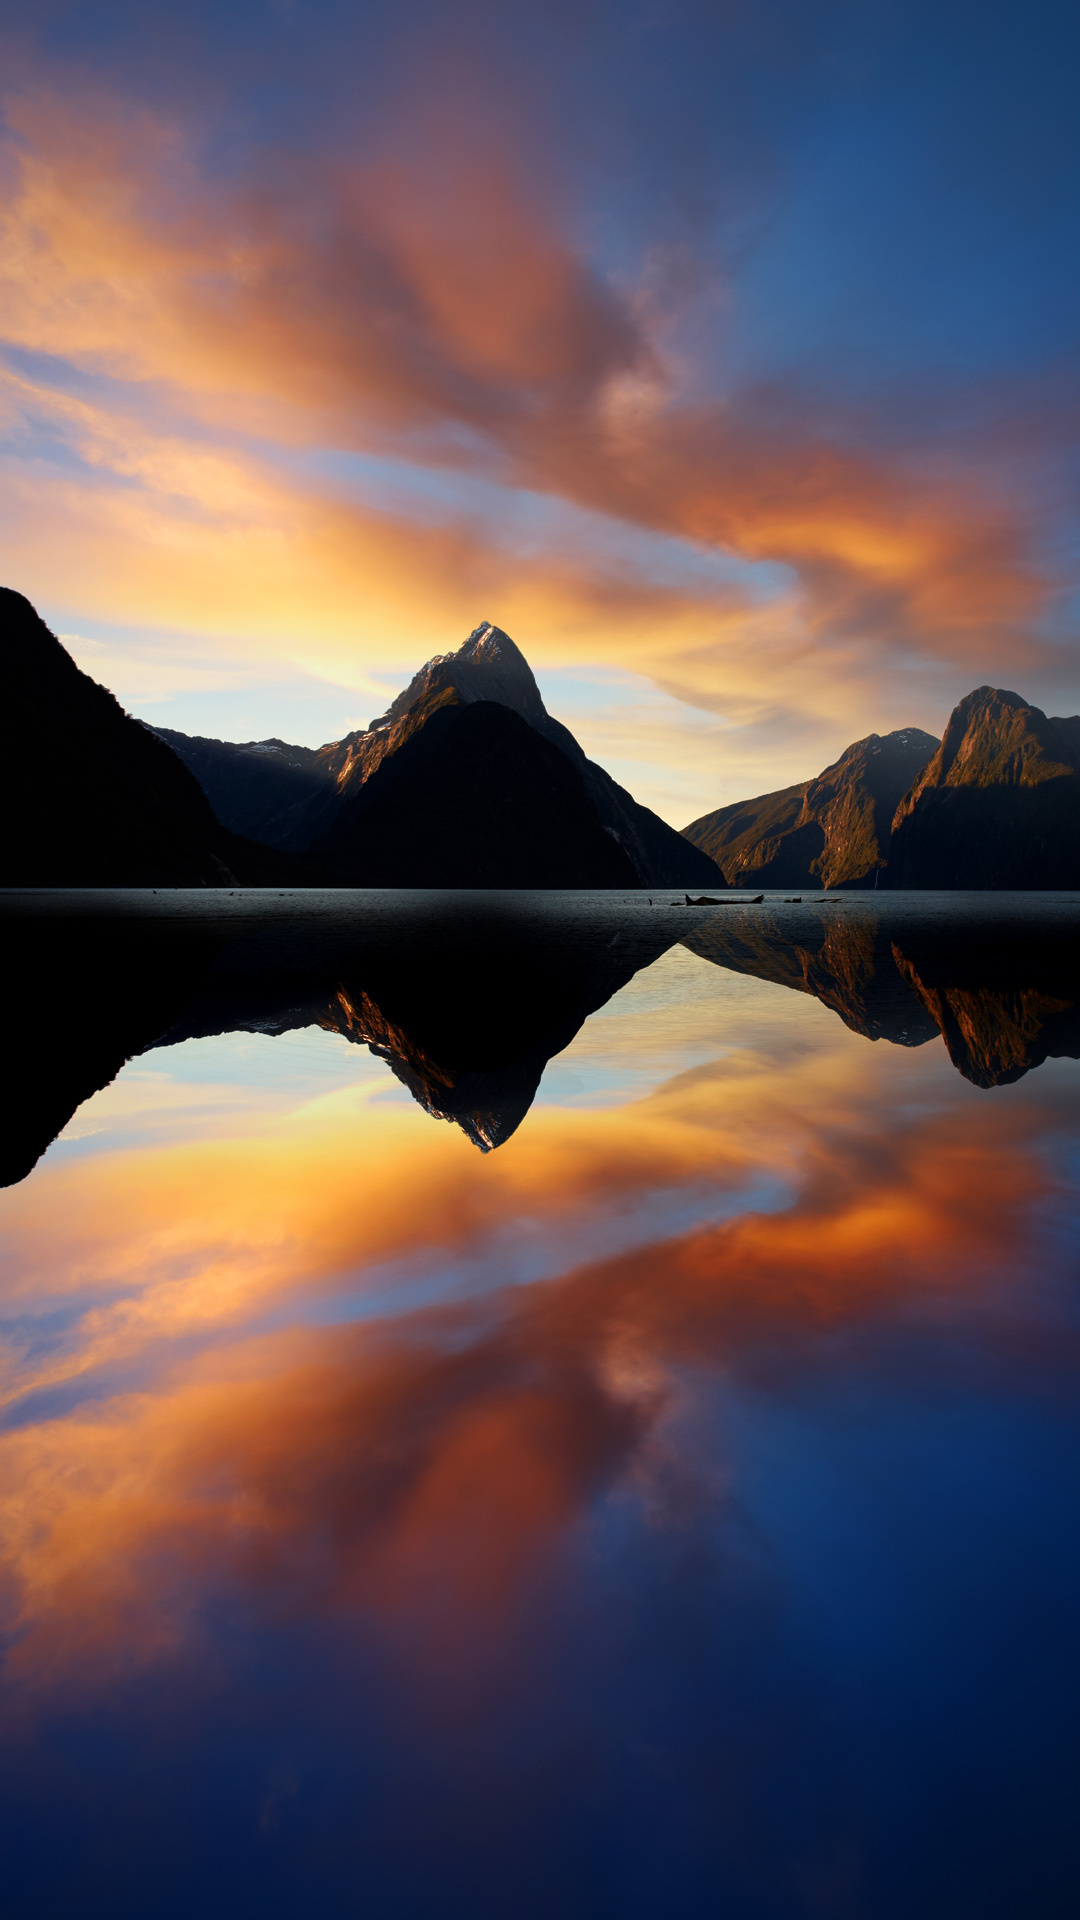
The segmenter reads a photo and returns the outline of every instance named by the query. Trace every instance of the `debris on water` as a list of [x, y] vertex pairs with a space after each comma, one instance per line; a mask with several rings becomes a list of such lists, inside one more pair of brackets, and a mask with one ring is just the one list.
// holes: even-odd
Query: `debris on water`
[[761, 904], [764, 900], [764, 893], [753, 897], [749, 901], [745, 900], [734, 899], [729, 895], [718, 897], [704, 895], [694, 899], [687, 893], [684, 897], [686, 906], [707, 905], [734, 905]]

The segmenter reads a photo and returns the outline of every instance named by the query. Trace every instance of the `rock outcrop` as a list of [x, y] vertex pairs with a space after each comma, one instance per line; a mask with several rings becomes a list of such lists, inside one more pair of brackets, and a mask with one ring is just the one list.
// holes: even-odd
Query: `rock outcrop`
[[683, 829], [684, 835], [717, 863], [730, 886], [865, 889], [879, 884], [888, 860], [891, 824], [897, 806], [939, 744], [933, 736], [913, 727], [881, 736], [874, 734], [849, 746], [836, 762], [814, 779], [706, 814]]

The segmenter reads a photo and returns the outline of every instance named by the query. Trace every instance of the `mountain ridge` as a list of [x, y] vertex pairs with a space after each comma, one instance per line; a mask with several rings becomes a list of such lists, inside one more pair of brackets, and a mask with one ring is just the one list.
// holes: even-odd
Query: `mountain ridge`
[[717, 860], [729, 886], [845, 890], [879, 887], [922, 890], [1054, 890], [1080, 888], [1080, 717], [1050, 717], [1014, 692], [986, 684], [963, 696], [951, 712], [941, 741], [913, 727], [855, 742], [816, 778], [713, 810], [682, 829], [686, 836]]
[[[430, 660], [370, 727], [317, 751], [278, 741], [232, 746], [159, 731], [125, 713], [111, 692], [85, 674], [23, 596], [5, 588], [0, 591], [0, 645], [6, 698], [0, 716], [0, 794], [7, 823], [0, 883], [16, 887], [195, 887], [275, 886], [631, 889], [643, 883], [723, 886], [715, 866], [590, 762], [571, 734], [548, 716], [529, 666], [507, 635], [485, 622], [457, 653]], [[239, 766], [247, 811], [239, 833], [235, 816], [223, 821], [211, 801], [217, 776], [233, 779]]]
[[111, 693], [83, 673], [22, 594], [0, 588], [0, 635], [7, 697], [0, 715], [0, 793], [8, 822], [2, 880], [8, 886], [425, 886], [746, 889], [1080, 889], [1080, 717], [1051, 717], [1010, 690], [982, 685], [956, 703], [941, 740], [914, 727], [857, 740], [814, 778], [710, 811], [678, 833], [627, 793], [547, 711], [527, 659], [502, 629], [483, 621], [456, 651], [431, 657], [370, 725], [315, 750], [276, 739], [231, 744], [154, 727], [125, 713]]
[[939, 744], [935, 737], [916, 728], [904, 728], [883, 737], [874, 733], [850, 745], [823, 773], [800, 783], [715, 810], [690, 823], [682, 832], [719, 864], [729, 885], [744, 887], [822, 887], [847, 890], [873, 887], [887, 864], [892, 819], [898, 804]]
[[[205, 740], [162, 729], [157, 730], [199, 778], [219, 814], [249, 834], [273, 812], [265, 790], [279, 778], [278, 837], [269, 843], [302, 853], [324, 845], [334, 832], [335, 818], [411, 735], [410, 715], [421, 709], [428, 717], [453, 694], [458, 705], [495, 704], [514, 713], [572, 764], [582, 779], [585, 796], [602, 826], [623, 850], [641, 885], [721, 887], [724, 879], [712, 859], [634, 798], [586, 754], [569, 729], [548, 713], [528, 661], [508, 634], [487, 620], [473, 630], [459, 649], [429, 658], [381, 715], [364, 726], [318, 749], [295, 748], [278, 741], [237, 744]], [[272, 749], [256, 764], [256, 755], [263, 749]]]

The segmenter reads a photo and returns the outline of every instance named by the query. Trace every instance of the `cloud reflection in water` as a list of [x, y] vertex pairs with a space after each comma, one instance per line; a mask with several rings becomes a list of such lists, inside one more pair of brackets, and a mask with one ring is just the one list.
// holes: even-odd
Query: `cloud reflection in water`
[[[7, 1656], [5, 1770], [20, 1825], [12, 1856], [24, 1914], [57, 1819], [68, 1839], [48, 1884], [89, 1913], [226, 1911], [238, 1896], [284, 1914], [311, 1897], [329, 1914], [708, 1912], [772, 1915], [946, 1913], [952, 1875], [988, 1914], [1032, 1884], [1052, 1893], [1063, 1841], [1044, 1788], [1065, 1757], [1065, 1627], [1079, 1572], [1064, 1517], [1076, 1466], [1075, 1344], [1049, 1248], [1070, 1229], [1061, 1151], [1076, 1137], [1073, 1066], [1055, 1062], [989, 1098], [954, 1074], [941, 1047], [874, 1047], [801, 995], [712, 971], [678, 951], [631, 984], [561, 1059], [584, 1083], [666, 993], [652, 1091], [619, 1108], [540, 1105], [500, 1152], [482, 1159], [453, 1128], [346, 1086], [238, 1114], [230, 1139], [189, 1137], [47, 1160], [3, 1201], [14, 1262], [6, 1284], [8, 1429], [1, 1439]], [[356, 1318], [371, 1273], [375, 1312]], [[386, 1281], [408, 1276], [402, 1307]]]

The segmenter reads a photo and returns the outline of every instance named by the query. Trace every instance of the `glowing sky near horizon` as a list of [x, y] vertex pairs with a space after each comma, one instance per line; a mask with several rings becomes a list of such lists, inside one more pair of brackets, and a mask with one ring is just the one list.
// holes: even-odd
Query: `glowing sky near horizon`
[[859, 734], [909, 724], [939, 732], [955, 699], [984, 680], [1014, 688], [1055, 713], [1080, 707], [1075, 479], [1080, 281], [1075, 241], [1077, 26], [1060, 6], [711, 4], [344, 4], [257, 0], [171, 9], [125, 0], [50, 0], [0, 27], [1, 578], [30, 596], [78, 659], [143, 717], [193, 732], [322, 742], [368, 720], [424, 658], [455, 646], [482, 617], [510, 630], [534, 666], [549, 705], [614, 773], [677, 826], [710, 806], [814, 773]]

